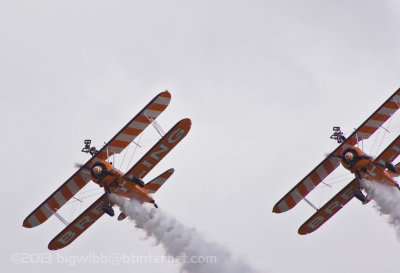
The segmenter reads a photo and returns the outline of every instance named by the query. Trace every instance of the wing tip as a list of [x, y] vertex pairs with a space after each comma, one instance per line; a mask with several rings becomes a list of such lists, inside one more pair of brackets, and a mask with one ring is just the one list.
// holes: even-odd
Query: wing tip
[[48, 246], [48, 249], [54, 251], [62, 248], [58, 247], [57, 247], [51, 243], [53, 243], [53, 241], [51, 241]]
[[161, 96], [167, 98], [171, 98], [171, 93], [167, 90], [166, 90], [162, 92], [157, 96]]
[[276, 204], [273, 208], [272, 212], [277, 213], [281, 213], [282, 212]]
[[301, 228], [299, 228], [298, 233], [300, 235], [306, 235], [310, 233], [305, 231]]
[[301, 226], [299, 227], [298, 232], [299, 235], [307, 235], [317, 230], [320, 226], [319, 226], [314, 229], [313, 229], [309, 227], [306, 226], [307, 222], [305, 223]]
[[27, 220], [26, 218], [23, 222], [23, 225], [22, 226], [26, 228], [32, 228], [32, 227]]

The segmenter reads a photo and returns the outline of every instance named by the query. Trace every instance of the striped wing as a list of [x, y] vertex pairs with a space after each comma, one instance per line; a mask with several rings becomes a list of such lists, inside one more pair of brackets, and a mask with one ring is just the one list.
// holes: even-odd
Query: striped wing
[[174, 172], [174, 169], [169, 169], [157, 177], [146, 184], [144, 188], [145, 188], [148, 193], [152, 194], [156, 192], [169, 178]]
[[125, 175], [133, 179], [133, 176], [136, 176], [142, 179], [182, 140], [187, 134], [191, 127], [191, 119], [184, 119], [179, 122], [171, 129], [142, 157]]
[[62, 231], [49, 243], [48, 248], [51, 250], [57, 250], [65, 247], [75, 240], [79, 236], [96, 221], [105, 213], [102, 209], [102, 206], [107, 203], [107, 199], [105, 194], [104, 194], [97, 200], [78, 217], [71, 223]]
[[275, 205], [272, 211], [276, 213], [281, 213], [286, 211], [292, 208], [306, 196], [310, 192], [324, 179], [334, 170], [338, 167], [340, 163], [338, 159], [328, 157], [323, 161], [309, 174], [304, 178]]
[[[284, 212], [294, 207], [299, 202], [335, 169], [339, 166], [340, 162], [339, 160], [328, 156], [325, 160], [324, 160], [304, 178], [275, 205], [272, 212], [279, 213]], [[399, 89], [382, 105], [356, 130], [337, 148], [330, 154], [341, 154], [346, 149], [356, 145], [359, 141], [367, 139], [386, 121], [399, 109], [400, 101], [400, 89]]]
[[354, 191], [358, 190], [358, 185], [357, 187], [356, 179], [353, 179], [350, 183], [337, 194], [321, 208], [300, 227], [298, 231], [299, 234], [304, 235], [315, 231], [316, 230], [336, 213], [353, 198]]
[[[150, 102], [126, 125], [100, 150], [87, 162], [86, 161], [85, 166], [90, 166], [99, 161], [107, 159], [111, 155], [120, 153], [125, 148], [151, 123], [151, 120], [155, 120], [166, 108], [170, 102], [171, 96], [167, 90], [157, 95], [151, 102]], [[23, 226], [29, 228], [34, 227], [46, 221], [53, 213], [59, 209], [73, 196], [90, 181], [90, 177], [84, 167], [82, 167], [73, 175], [24, 220]]]
[[93, 157], [89, 162], [94, 163], [98, 161], [107, 159], [110, 156], [114, 154], [119, 154], [123, 150], [151, 123], [151, 120], [155, 120], [167, 107], [170, 101], [171, 97], [170, 93], [168, 91], [164, 91], [158, 95], [147, 105], [125, 126]]

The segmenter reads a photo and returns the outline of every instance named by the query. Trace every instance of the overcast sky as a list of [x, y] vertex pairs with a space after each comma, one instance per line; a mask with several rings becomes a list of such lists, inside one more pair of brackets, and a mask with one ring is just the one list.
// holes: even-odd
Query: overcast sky
[[[189, 117], [193, 121], [191, 133], [146, 177], [150, 179], [172, 166], [176, 172], [155, 196], [160, 207], [188, 227], [193, 227], [208, 241], [222, 245], [234, 255], [261, 272], [346, 272], [358, 270], [365, 272], [398, 272], [398, 256], [400, 245], [392, 229], [370, 204], [363, 206], [355, 199], [316, 233], [305, 236], [297, 235], [297, 228], [313, 214], [313, 209], [302, 203], [289, 212], [279, 215], [271, 213], [273, 205], [321, 161], [333, 147], [329, 137], [333, 126], [341, 125], [348, 132], [357, 127], [400, 86], [400, 4], [396, 1], [263, 1], [259, 0], [201, 1], [19, 1], [1, 0], [0, 5], [0, 109], [2, 156], [0, 160], [2, 175], [1, 263], [7, 272], [31, 271], [36, 272], [85, 272], [93, 268], [99, 273], [117, 269], [144, 272], [179, 272], [179, 266], [168, 264], [124, 264], [118, 267], [108, 264], [87, 264], [70, 266], [60, 263], [12, 263], [10, 255], [25, 253], [48, 254], [47, 243], [64, 228], [55, 217], [34, 229], [22, 228], [24, 218], [74, 172], [74, 163], [84, 160], [80, 150], [86, 137], [99, 144], [107, 141], [158, 93], [167, 89], [172, 93], [171, 104], [158, 120], [165, 131], [182, 118]], [[162, 247], [149, 240], [128, 221], [121, 222], [105, 215], [70, 246], [57, 252], [61, 255], [78, 255], [120, 253], [144, 255], [164, 255]], [[158, 140], [150, 127], [143, 137], [143, 143], [150, 145]], [[331, 195], [345, 185], [345, 181], [336, 185]]]

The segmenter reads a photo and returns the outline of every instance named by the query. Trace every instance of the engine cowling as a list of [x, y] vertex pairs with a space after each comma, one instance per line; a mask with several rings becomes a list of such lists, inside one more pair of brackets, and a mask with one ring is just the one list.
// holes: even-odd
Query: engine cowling
[[107, 176], [108, 172], [110, 172], [113, 168], [111, 164], [105, 161], [99, 161], [92, 165], [90, 171], [90, 175], [92, 180], [97, 183], [102, 180]]
[[355, 164], [359, 159], [360, 156], [359, 155], [356, 150], [355, 150], [352, 148], [348, 149], [346, 149], [342, 154], [342, 162], [344, 165], [351, 166]]

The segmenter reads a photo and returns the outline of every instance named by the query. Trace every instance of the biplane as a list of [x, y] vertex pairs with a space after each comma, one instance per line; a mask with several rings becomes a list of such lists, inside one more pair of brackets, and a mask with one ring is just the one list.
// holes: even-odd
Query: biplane
[[[392, 163], [400, 153], [400, 135], [377, 157], [373, 158], [357, 147], [360, 142], [367, 139], [381, 127], [386, 130], [382, 125], [400, 108], [400, 89], [399, 89], [388, 99], [358, 128], [347, 138], [344, 136], [339, 127], [333, 127], [334, 133], [331, 137], [336, 140], [340, 145], [296, 185], [280, 200], [276, 204], [273, 208], [273, 212], [278, 213], [282, 213], [291, 209], [303, 200], [317, 210], [299, 229], [298, 233], [302, 235], [308, 234], [315, 231], [343, 207], [354, 197], [358, 199], [364, 204], [368, 203], [370, 199], [368, 192], [362, 182], [364, 179], [374, 183], [379, 183], [400, 189], [395, 179], [400, 173], [400, 162], [396, 166]], [[341, 190], [331, 199], [319, 209], [305, 197], [331, 173], [337, 168], [340, 164], [355, 175], [354, 179]], [[363, 191], [368, 193], [365, 197]]]
[[[57, 211], [85, 186], [92, 181], [105, 190], [104, 194], [91, 205], [52, 240], [47, 247], [51, 250], [55, 250], [63, 248], [68, 245], [87, 229], [104, 214], [114, 216], [113, 204], [109, 197], [111, 193], [124, 197], [137, 200], [142, 203], [151, 203], [157, 207], [152, 195], [164, 184], [173, 173], [174, 169], [168, 170], [146, 184], [142, 180], [188, 133], [191, 127], [191, 120], [186, 118], [181, 120], [166, 133], [160, 133], [162, 137], [138, 162], [125, 173], [115, 168], [110, 160], [111, 156], [120, 153], [142, 133], [149, 124], [153, 124], [158, 131], [163, 131], [155, 120], [167, 107], [171, 98], [170, 92], [166, 91], [159, 94], [152, 100], [107, 143], [99, 151], [94, 147], [90, 147], [91, 141], [85, 139], [85, 146], [82, 151], [90, 154], [91, 158], [84, 164], [63, 184], [30, 214], [23, 222], [24, 227], [31, 228], [43, 223], [54, 214], [59, 217]], [[122, 211], [117, 220], [122, 220], [127, 217]]]

